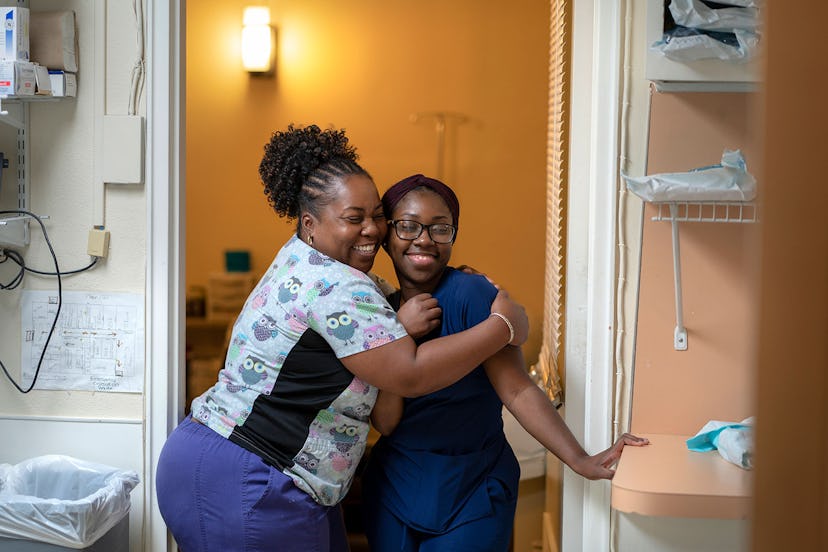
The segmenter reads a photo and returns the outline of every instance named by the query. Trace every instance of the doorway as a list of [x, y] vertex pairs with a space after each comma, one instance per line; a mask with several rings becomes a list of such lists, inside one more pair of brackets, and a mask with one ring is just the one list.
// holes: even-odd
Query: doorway
[[[186, 104], [187, 165], [186, 288], [190, 298], [210, 295], [212, 275], [226, 275], [225, 251], [248, 251], [252, 276], [260, 276], [295, 226], [277, 218], [263, 198], [257, 172], [263, 146], [273, 131], [294, 123], [344, 128], [381, 191], [405, 176], [418, 172], [442, 178], [456, 190], [463, 206], [463, 237], [456, 246], [452, 260], [484, 270], [527, 307], [533, 331], [523, 353], [529, 363], [537, 358], [541, 340], [545, 234], [546, 154], [549, 29], [549, 0], [532, 0], [518, 9], [505, 2], [427, 0], [414, 4], [364, 0], [344, 6], [332, 1], [311, 4], [297, 0], [269, 4], [278, 39], [276, 72], [268, 77], [248, 75], [240, 65], [239, 39], [244, 2], [208, 0], [187, 3]], [[211, 384], [222, 361], [230, 317], [189, 317], [187, 323], [188, 369], [188, 400]], [[394, 282], [390, 262], [383, 256], [374, 267], [377, 273]]]

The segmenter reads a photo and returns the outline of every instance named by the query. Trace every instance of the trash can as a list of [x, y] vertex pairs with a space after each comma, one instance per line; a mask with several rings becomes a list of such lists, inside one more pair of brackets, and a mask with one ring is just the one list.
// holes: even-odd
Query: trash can
[[4, 552], [52, 552], [78, 550], [97, 552], [129, 552], [129, 526], [130, 492], [140, 482], [136, 473], [61, 455], [47, 455], [30, 459], [15, 465], [0, 463], [0, 549]]

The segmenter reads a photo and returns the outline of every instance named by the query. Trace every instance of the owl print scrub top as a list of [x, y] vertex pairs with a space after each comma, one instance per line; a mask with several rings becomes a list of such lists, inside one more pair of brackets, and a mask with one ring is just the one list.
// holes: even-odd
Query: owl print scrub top
[[350, 486], [358, 463], [365, 449], [369, 426], [368, 418], [376, 400], [377, 389], [356, 378], [338, 359], [385, 344], [407, 334], [382, 293], [368, 275], [322, 254], [294, 236], [286, 243], [249, 297], [234, 325], [225, 363], [214, 386], [192, 402], [192, 416], [231, 441], [258, 455], [293, 479], [296, 485], [322, 505], [334, 505], [344, 497]]

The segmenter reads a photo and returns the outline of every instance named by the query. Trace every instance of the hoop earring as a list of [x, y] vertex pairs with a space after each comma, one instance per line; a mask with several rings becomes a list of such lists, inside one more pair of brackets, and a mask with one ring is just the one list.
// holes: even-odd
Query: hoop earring
[[308, 245], [312, 247], [313, 245], [313, 239], [312, 235], [308, 235], [307, 237], [307, 241]]

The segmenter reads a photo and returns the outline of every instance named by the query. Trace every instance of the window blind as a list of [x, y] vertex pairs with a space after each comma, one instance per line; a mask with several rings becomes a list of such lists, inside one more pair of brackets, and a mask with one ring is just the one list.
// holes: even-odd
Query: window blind
[[546, 191], [546, 234], [543, 337], [538, 363], [531, 368], [553, 402], [560, 405], [564, 400], [560, 374], [564, 371], [563, 360], [565, 287], [566, 208], [567, 192], [566, 188], [568, 151], [566, 142], [569, 121], [567, 108], [570, 70], [570, 54], [569, 41], [571, 24], [569, 0], [550, 0], [549, 102], [548, 106]]

